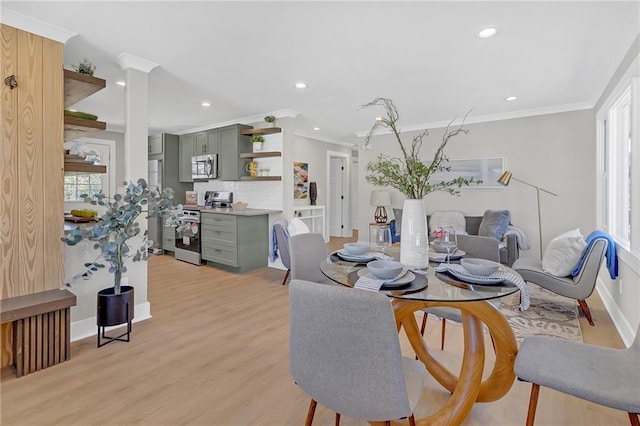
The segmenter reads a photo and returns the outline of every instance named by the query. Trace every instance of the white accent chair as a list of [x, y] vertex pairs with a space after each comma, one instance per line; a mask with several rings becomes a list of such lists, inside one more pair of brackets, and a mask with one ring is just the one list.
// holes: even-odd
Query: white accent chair
[[322, 260], [328, 256], [328, 248], [326, 243], [322, 234], [318, 233], [304, 233], [290, 236], [289, 244], [291, 255], [291, 280], [299, 279], [328, 284], [336, 284], [325, 276], [320, 269], [320, 264]]

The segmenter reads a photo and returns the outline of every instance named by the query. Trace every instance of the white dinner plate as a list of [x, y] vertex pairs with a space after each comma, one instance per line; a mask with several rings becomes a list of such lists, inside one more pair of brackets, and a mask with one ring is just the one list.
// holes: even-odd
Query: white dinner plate
[[[416, 277], [412, 272], [407, 270], [405, 274], [399, 278], [395, 280], [384, 280], [384, 287], [387, 288], [404, 286], [405, 285], [412, 282]], [[363, 268], [358, 271], [358, 276], [360, 277], [377, 279], [367, 268]]]
[[465, 272], [456, 271], [452, 270], [447, 271], [457, 278], [465, 282], [476, 284], [497, 284], [503, 282], [505, 278], [489, 276], [481, 277], [476, 275], [472, 275]]
[[376, 260], [380, 254], [375, 252], [369, 252], [363, 255], [352, 255], [348, 253], [343, 249], [335, 251], [337, 255], [344, 260], [352, 262], [365, 263], [371, 261]]
[[[429, 256], [429, 260], [433, 262], [445, 262], [447, 257], [446, 253], [442, 253], [432, 252], [430, 250]], [[456, 252], [452, 253], [451, 258], [451, 260], [457, 260], [463, 257], [466, 253], [465, 251], [458, 249], [457, 248]]]

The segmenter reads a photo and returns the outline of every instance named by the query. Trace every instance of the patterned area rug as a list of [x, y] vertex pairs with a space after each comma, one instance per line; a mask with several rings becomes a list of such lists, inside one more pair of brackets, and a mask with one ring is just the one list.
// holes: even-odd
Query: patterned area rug
[[530, 308], [525, 311], [519, 311], [517, 307], [519, 303], [519, 292], [503, 298], [500, 310], [512, 326], [516, 339], [519, 343], [526, 337], [532, 335], [543, 335], [556, 336], [575, 341], [582, 341], [581, 333], [578, 318], [577, 304], [574, 300], [557, 295], [536, 285], [528, 284], [531, 303]]

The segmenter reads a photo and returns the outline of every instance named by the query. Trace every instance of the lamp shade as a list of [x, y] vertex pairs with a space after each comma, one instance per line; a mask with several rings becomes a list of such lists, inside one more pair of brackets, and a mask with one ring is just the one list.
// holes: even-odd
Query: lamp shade
[[375, 190], [371, 192], [370, 201], [370, 206], [384, 206], [391, 205], [391, 200], [390, 193], [387, 191], [379, 190]]
[[505, 171], [500, 177], [497, 181], [500, 184], [506, 186], [508, 186], [512, 177], [512, 173], [509, 171]]

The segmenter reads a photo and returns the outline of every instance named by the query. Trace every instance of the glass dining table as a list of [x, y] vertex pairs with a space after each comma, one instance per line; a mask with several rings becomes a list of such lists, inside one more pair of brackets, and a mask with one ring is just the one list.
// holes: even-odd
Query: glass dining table
[[[500, 312], [489, 300], [501, 298], [520, 290], [508, 281], [491, 285], [466, 283], [445, 273], [435, 272], [433, 263], [425, 270], [410, 270], [415, 278], [403, 286], [382, 287], [380, 291], [388, 295], [392, 300], [398, 330], [404, 329], [409, 341], [419, 360], [423, 362], [429, 373], [444, 387], [452, 393], [448, 402], [436, 412], [428, 417], [416, 420], [416, 424], [424, 425], [437, 424], [461, 424], [476, 402], [490, 402], [500, 399], [509, 391], [515, 380], [513, 365], [517, 351], [517, 345], [511, 326]], [[464, 340], [464, 349], [462, 365], [458, 374], [452, 372], [440, 363], [432, 351], [426, 344], [419, 330], [415, 313], [423, 309], [438, 306], [454, 307], [461, 311]], [[343, 260], [335, 252], [321, 261], [320, 268], [324, 275], [341, 285], [352, 287], [366, 270], [366, 265]], [[495, 359], [490, 374], [483, 379], [485, 365], [484, 326], [490, 332], [494, 343]], [[385, 252], [398, 260], [400, 251], [396, 246]], [[500, 270], [516, 274], [512, 269], [501, 264]]]

